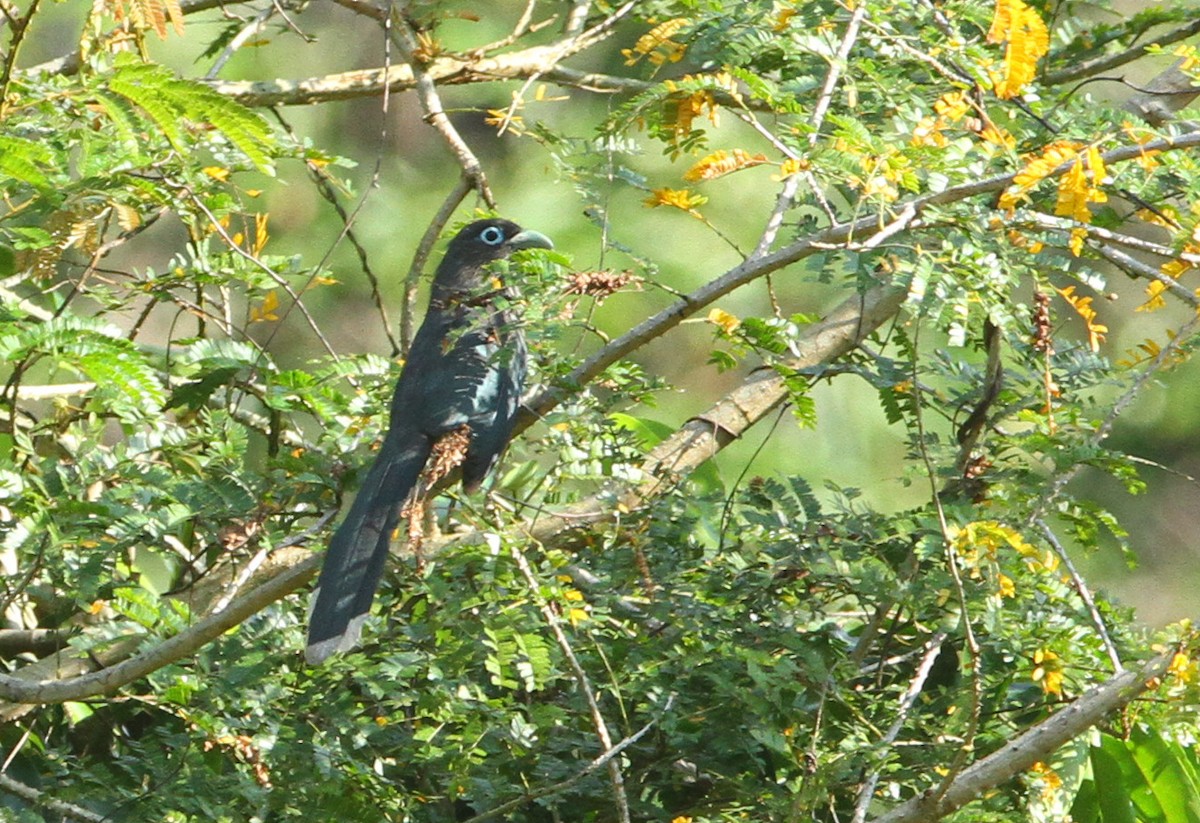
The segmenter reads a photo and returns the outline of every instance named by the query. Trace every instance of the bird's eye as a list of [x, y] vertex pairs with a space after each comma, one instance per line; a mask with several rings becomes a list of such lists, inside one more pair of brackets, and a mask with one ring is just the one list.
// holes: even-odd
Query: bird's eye
[[499, 246], [504, 240], [504, 233], [500, 228], [493, 226], [488, 226], [480, 232], [479, 237], [485, 244], [492, 246]]

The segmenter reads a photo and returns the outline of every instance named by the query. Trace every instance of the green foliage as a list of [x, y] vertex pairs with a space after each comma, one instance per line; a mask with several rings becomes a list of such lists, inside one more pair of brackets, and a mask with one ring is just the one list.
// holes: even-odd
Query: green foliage
[[1188, 821], [1200, 819], [1200, 784], [1197, 777], [1199, 764], [1193, 747], [1181, 745], [1143, 727], [1136, 727], [1127, 740], [1104, 734], [1090, 749], [1090, 776], [1082, 784], [1070, 810], [1072, 819], [1085, 823], [1119, 823], [1123, 821]]
[[180, 79], [164, 67], [127, 58], [119, 60], [104, 85], [111, 94], [104, 94], [101, 98], [117, 132], [127, 147], [137, 145], [135, 120], [128, 105], [115, 98], [114, 94], [137, 106], [166, 137], [177, 151], [187, 151], [192, 141], [184, 135], [189, 120], [196, 126], [211, 126], [261, 171], [271, 172], [270, 150], [275, 143], [270, 129], [262, 117], [200, 83]]
[[[1098, 167], [1091, 154], [1148, 143], [1160, 135], [1053, 74], [1108, 57], [1191, 17], [1181, 5], [1100, 19], [1069, 4], [1030, 11], [1049, 24], [1049, 50], [1019, 97], [997, 92], [1015, 57], [991, 37], [995, 3], [747, 3], [653, 0], [588, 40], [598, 77], [535, 67], [570, 90], [563, 115], [502, 72], [464, 69], [454, 83], [501, 82], [527, 140], [518, 183], [549, 203], [546, 220], [587, 222], [586, 254], [520, 253], [493, 273], [522, 287], [511, 303], [529, 340], [540, 417], [508, 453], [486, 503], [449, 491], [435, 498], [424, 547], [413, 544], [385, 582], [359, 648], [312, 669], [300, 663], [307, 594], [272, 599], [213, 641], [99, 694], [4, 715], [4, 775], [41, 794], [0, 795], [0, 815], [30, 821], [70, 815], [48, 801], [117, 820], [615, 820], [621, 794], [633, 820], [865, 820], [938, 788], [1111, 676], [1166, 648], [1181, 651], [1153, 692], [952, 814], [955, 820], [1187, 821], [1200, 819], [1195, 637], [1188, 623], [1155, 635], [1109, 598], [1089, 590], [1066, 558], [1134, 557], [1140, 535], [1072, 478], [1086, 469], [1150, 500], [1146, 465], [1105, 439], [1122, 409], [1192, 353], [1191, 326], [1156, 310], [1166, 279], [1190, 292], [1200, 174], [1193, 152], [1164, 151]], [[163, 4], [129, 4], [128, 42], [89, 40], [70, 70], [29, 71], [10, 42], [0, 133], [0, 565], [0, 604], [11, 628], [57, 630], [51, 662], [107, 665], [181, 635], [318, 550], [381, 437], [399, 360], [381, 355], [406, 262], [392, 252], [383, 278], [367, 251], [419, 236], [416, 199], [455, 180], [402, 131], [403, 220], [377, 192], [386, 164], [333, 226], [299, 192], [311, 176], [326, 200], [359, 195], [334, 175], [363, 125], [340, 120], [322, 149], [229, 97], [266, 90], [185, 77], [150, 58], [147, 16]], [[827, 306], [871, 299], [885, 282], [908, 288], [903, 312], [861, 330], [862, 344], [816, 363]], [[465, 15], [422, 4], [418, 55], [437, 69], [480, 56], [454, 44]], [[207, 62], [252, 32], [220, 9], [187, 35]], [[763, 412], [749, 399], [728, 417], [704, 410], [761, 368], [784, 387]], [[1125, 270], [1154, 282], [1117, 302], [1112, 233], [1152, 261]], [[275, 90], [354, 96], [373, 74], [364, 72]], [[1110, 360], [1119, 321], [1139, 329], [1134, 359]], [[857, 380], [867, 385], [865, 411], [823, 402]], [[675, 467], [698, 442], [740, 454]], [[649, 351], [668, 327], [708, 317], [689, 352], [684, 329]], [[291, 238], [272, 238], [266, 211], [291, 213]], [[337, 246], [352, 238], [371, 297]], [[738, 293], [721, 278], [758, 266], [759, 275]], [[558, 172], [564, 192], [537, 187], [541, 167]], [[620, 90], [594, 109], [581, 98], [594, 87]], [[290, 31], [305, 31], [307, 8], [288, 8]], [[4, 660], [14, 671], [32, 664], [33, 648]], [[459, 128], [479, 101], [453, 102]], [[506, 154], [479, 152], [494, 176]], [[720, 166], [720, 149], [753, 161]], [[604, 764], [605, 738], [626, 748]], [[620, 356], [592, 361], [616, 337]], [[537, 21], [564, 10], [535, 2]]]

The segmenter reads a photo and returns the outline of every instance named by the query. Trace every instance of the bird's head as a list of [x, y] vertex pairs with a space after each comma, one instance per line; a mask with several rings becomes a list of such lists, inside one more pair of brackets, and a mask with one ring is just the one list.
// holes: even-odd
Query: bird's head
[[451, 291], [466, 291], [477, 287], [484, 268], [488, 263], [506, 258], [514, 251], [533, 248], [552, 249], [554, 245], [547, 237], [538, 232], [524, 229], [512, 222], [504, 219], [495, 218], [472, 222], [459, 231], [448, 245], [445, 256], [438, 267], [434, 280], [436, 289]]

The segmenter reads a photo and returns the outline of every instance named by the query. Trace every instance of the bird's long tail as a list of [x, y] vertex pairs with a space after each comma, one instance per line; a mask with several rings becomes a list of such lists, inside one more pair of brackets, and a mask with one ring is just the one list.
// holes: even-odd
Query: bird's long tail
[[389, 551], [390, 536], [397, 524], [400, 506], [413, 490], [431, 451], [429, 440], [417, 433], [390, 431], [348, 514], [335, 533], [327, 550], [310, 614], [306, 659], [313, 666], [336, 652], [348, 650], [357, 644], [362, 627], [383, 574]]

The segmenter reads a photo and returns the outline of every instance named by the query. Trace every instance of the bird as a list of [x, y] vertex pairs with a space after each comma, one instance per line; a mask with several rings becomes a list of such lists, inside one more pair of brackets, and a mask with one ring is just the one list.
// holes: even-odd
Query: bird
[[305, 657], [310, 665], [318, 665], [331, 655], [356, 647], [386, 564], [392, 534], [397, 526], [403, 505], [412, 496], [439, 440], [458, 432], [467, 434], [465, 455], [461, 464], [461, 483], [467, 493], [477, 490], [509, 443], [527, 371], [527, 347], [510, 306], [516, 294], [514, 286], [501, 283], [490, 265], [522, 249], [554, 249], [547, 236], [497, 217], [470, 222], [451, 239], [434, 275], [427, 312], [412, 342], [391, 400], [389, 426], [380, 448], [349, 511], [331, 539], [312, 600]]

